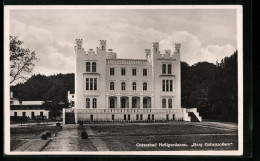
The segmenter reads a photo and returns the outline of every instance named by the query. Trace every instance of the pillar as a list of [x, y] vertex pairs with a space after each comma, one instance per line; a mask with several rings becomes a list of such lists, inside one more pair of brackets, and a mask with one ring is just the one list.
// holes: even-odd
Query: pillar
[[109, 109], [109, 96], [106, 96], [106, 107], [104, 108]]
[[140, 109], [143, 109], [143, 96], [140, 96]]
[[120, 96], [117, 96], [117, 108], [120, 108], [121, 107], [121, 103]]
[[129, 108], [132, 108], [132, 96], [129, 96]]

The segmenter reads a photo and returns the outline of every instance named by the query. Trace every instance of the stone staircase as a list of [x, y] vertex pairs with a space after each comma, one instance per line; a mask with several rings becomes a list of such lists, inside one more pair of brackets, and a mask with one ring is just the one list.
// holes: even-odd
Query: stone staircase
[[186, 109], [187, 113], [188, 111], [188, 116], [192, 119], [189, 121], [194, 122], [202, 122], [202, 117], [198, 115], [200, 114], [198, 113], [196, 108], [192, 108], [190, 109]]

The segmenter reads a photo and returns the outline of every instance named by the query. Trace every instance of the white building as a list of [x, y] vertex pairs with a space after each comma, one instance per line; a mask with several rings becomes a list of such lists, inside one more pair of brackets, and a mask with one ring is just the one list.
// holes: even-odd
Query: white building
[[[94, 52], [92, 48], [86, 51], [82, 48], [82, 39], [76, 39], [76, 44], [75, 48], [76, 58], [75, 95], [75, 118], [76, 122], [80, 120], [85, 121], [104, 121], [111, 120], [120, 121], [129, 120], [133, 121], [148, 120], [178, 120], [191, 121], [191, 118], [185, 108], [181, 108], [181, 89], [180, 52], [181, 44], [173, 44], [174, 51], [171, 54], [171, 50], [165, 50], [163, 54], [159, 51], [159, 42], [154, 42], [151, 49], [145, 49], [144, 59], [118, 59], [116, 54], [112, 49], [106, 50], [106, 40], [100, 40], [100, 45]], [[201, 120], [195, 108], [191, 111]]]
[[72, 108], [74, 108], [75, 102], [75, 94], [70, 92], [69, 90], [68, 92], [68, 96], [67, 94], [68, 100], [68, 101], [70, 104]]
[[31, 119], [33, 119], [38, 116], [42, 118], [44, 118], [48, 119], [49, 117], [49, 110], [44, 110], [46, 109], [42, 106], [43, 102], [44, 101], [19, 101], [19, 99], [13, 97], [13, 93], [11, 91], [10, 96], [10, 116], [15, 116], [13, 117], [21, 116], [28, 117]]

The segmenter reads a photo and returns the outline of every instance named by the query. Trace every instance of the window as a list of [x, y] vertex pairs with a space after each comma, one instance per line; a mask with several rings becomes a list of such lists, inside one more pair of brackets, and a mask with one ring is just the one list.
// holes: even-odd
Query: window
[[112, 115], [112, 120], [114, 120], [114, 115]]
[[165, 92], [165, 91], [168, 92], [170, 91], [171, 93], [173, 90], [173, 80], [162, 80], [162, 91]]
[[89, 78], [86, 78], [86, 90], [89, 90]]
[[130, 114], [128, 114], [128, 120], [130, 120]]
[[171, 74], [171, 70], [172, 66], [171, 64], [168, 64], [168, 74]]
[[110, 108], [114, 108], [115, 106], [115, 102], [113, 98], [110, 98]]
[[93, 115], [92, 116], [91, 114], [90, 119], [92, 122], [94, 118], [93, 119]]
[[86, 108], [90, 108], [90, 99], [88, 98], [86, 98]]
[[72, 98], [74, 98], [74, 95], [72, 95]]
[[93, 62], [92, 65], [92, 72], [96, 72], [96, 62]]
[[43, 117], [43, 112], [40, 112], [40, 116]]
[[136, 69], [132, 69], [132, 75], [135, 76], [136, 76]]
[[144, 119], [143, 118], [143, 115], [141, 113], [140, 115], [140, 120]]
[[34, 119], [35, 117], [35, 116], [34, 112], [31, 112], [31, 119]]
[[173, 80], [170, 80], [170, 90], [172, 93], [173, 89]]
[[162, 100], [162, 108], [166, 108], [166, 99], [164, 97]]
[[110, 82], [110, 90], [114, 90], [114, 82]]
[[125, 90], [125, 82], [122, 82], [121, 85], [121, 90]]
[[26, 115], [25, 111], [24, 113], [23, 111], [22, 116], [25, 117]]
[[169, 80], [166, 80], [166, 91], [169, 91]]
[[166, 74], [166, 65], [164, 63], [162, 66], [162, 74]]
[[146, 91], [147, 89], [147, 83], [145, 81], [143, 84], [143, 91]]
[[170, 99], [172, 98], [168, 99], [168, 108], [172, 108], [172, 99]]
[[154, 114], [152, 114], [152, 120], [154, 120]]
[[125, 68], [121, 68], [121, 75], [125, 75]]
[[139, 115], [137, 113], [136, 118], [136, 120], [139, 120]]
[[168, 122], [169, 118], [169, 114], [166, 114], [166, 119]]
[[147, 76], [147, 69], [143, 69], [143, 76]]
[[136, 91], [136, 82], [134, 82], [133, 81], [132, 86], [133, 91]]
[[86, 90], [97, 90], [97, 78], [86, 78]]
[[147, 108], [147, 98], [143, 98], [143, 108]]
[[93, 108], [97, 108], [97, 99], [95, 98], [93, 98], [92, 103], [93, 104]]
[[162, 80], [162, 91], [165, 91], [165, 80]]
[[86, 62], [86, 72], [90, 72], [90, 62]]
[[90, 90], [93, 90], [93, 78], [90, 78]]
[[110, 68], [110, 75], [114, 75], [114, 68]]
[[97, 78], [94, 78], [94, 90], [97, 90]]
[[126, 120], [126, 114], [124, 114], [124, 120]]
[[14, 112], [14, 117], [17, 117], [17, 112]]

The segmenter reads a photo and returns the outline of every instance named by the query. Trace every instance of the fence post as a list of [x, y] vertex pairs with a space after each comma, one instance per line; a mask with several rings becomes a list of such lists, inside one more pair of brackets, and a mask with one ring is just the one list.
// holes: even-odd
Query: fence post
[[65, 108], [63, 108], [63, 126], [65, 123]]

